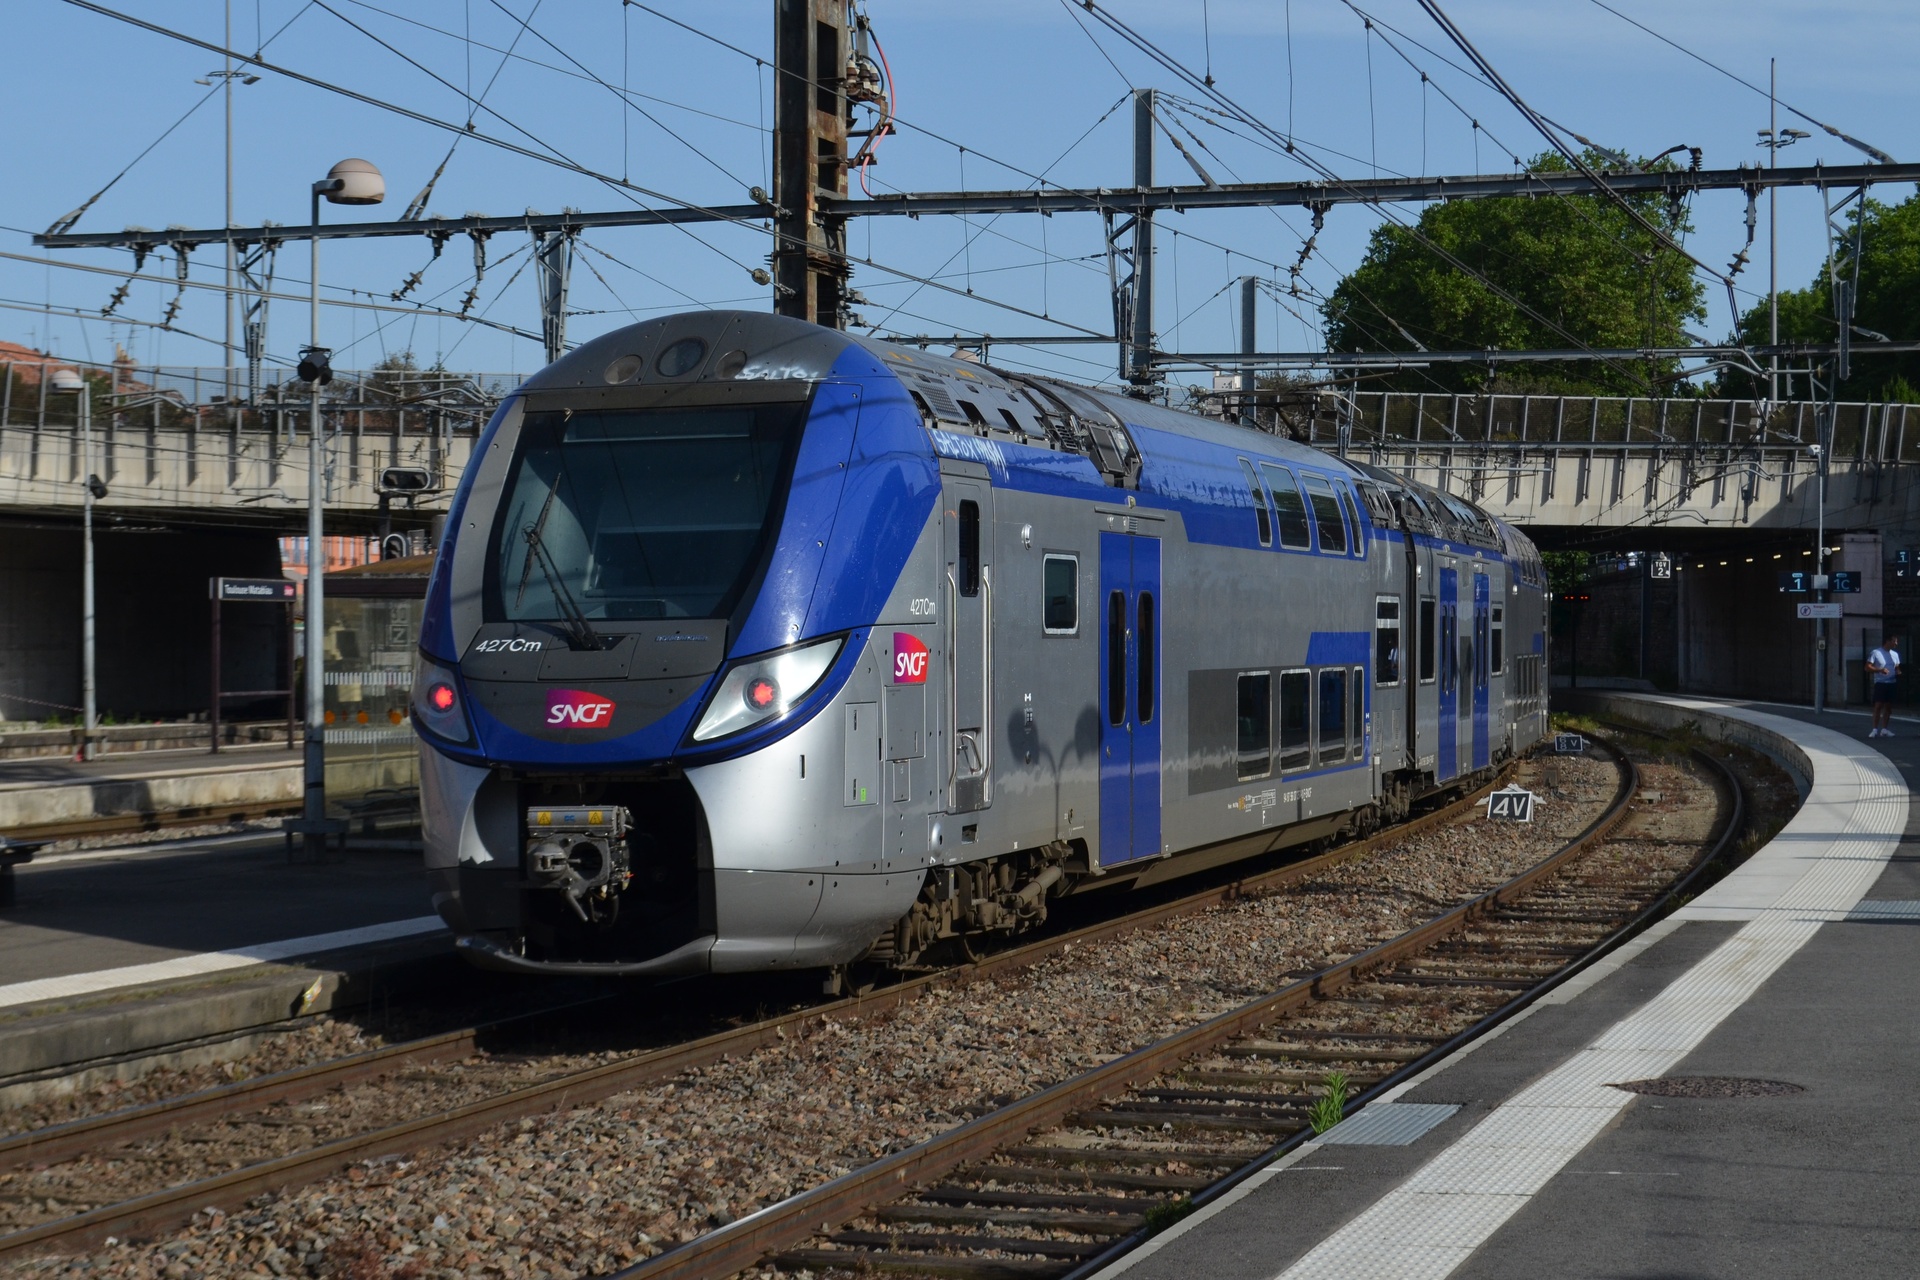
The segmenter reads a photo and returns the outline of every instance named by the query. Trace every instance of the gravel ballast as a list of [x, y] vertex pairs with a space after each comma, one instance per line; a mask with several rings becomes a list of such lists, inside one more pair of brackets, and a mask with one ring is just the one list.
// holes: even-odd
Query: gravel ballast
[[[90, 1274], [175, 1279], [262, 1274], [363, 1277], [576, 1276], [613, 1270], [952, 1127], [1011, 1098], [1024, 1095], [1272, 991], [1298, 971], [1318, 968], [1394, 935], [1498, 884], [1550, 854], [1600, 814], [1614, 793], [1618, 773], [1608, 761], [1578, 757], [1522, 765], [1520, 783], [1540, 790], [1542, 803], [1529, 827], [1471, 822], [1410, 837], [1305, 881], [1100, 944], [1079, 947], [1017, 972], [935, 992], [882, 1016], [812, 1024], [783, 1044], [595, 1104], [494, 1130], [458, 1147], [365, 1166], [230, 1215], [203, 1212], [191, 1226], [159, 1241], [108, 1246], [85, 1256], [13, 1261], [6, 1275]], [[0, 1208], [37, 1222], [62, 1213], [32, 1207], [81, 1186], [104, 1189], [159, 1161], [188, 1177], [187, 1144], [234, 1151], [244, 1138], [189, 1134], [101, 1158], [0, 1178]], [[545, 1075], [605, 1059], [603, 1055], [515, 1064]], [[294, 1146], [310, 1143], [320, 1128], [278, 1125]], [[451, 1071], [448, 1098], [467, 1091]]]

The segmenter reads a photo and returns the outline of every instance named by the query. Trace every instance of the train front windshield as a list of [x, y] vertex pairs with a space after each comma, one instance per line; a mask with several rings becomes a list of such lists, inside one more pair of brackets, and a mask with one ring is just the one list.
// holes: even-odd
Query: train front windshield
[[721, 617], [731, 614], [754, 578], [772, 533], [803, 427], [806, 403], [529, 414], [523, 423], [517, 453], [492, 535], [484, 612], [488, 621], [559, 621], [573, 612], [593, 620]]

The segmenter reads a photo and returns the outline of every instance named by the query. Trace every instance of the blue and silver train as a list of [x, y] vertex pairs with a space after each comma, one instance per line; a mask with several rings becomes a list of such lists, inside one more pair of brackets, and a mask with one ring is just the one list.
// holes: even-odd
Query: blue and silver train
[[998, 370], [766, 315], [712, 310], [650, 321], [599, 337], [531, 378], [493, 417], [462, 480], [428, 594], [412, 713], [422, 744], [426, 855], [436, 905], [471, 960], [497, 969], [666, 975], [877, 963], [906, 969], [1034, 925], [1061, 894], [1134, 886], [1394, 820], [1424, 795], [1478, 778], [1545, 735], [1546, 586], [1541, 559], [1525, 536], [1456, 497], [1273, 436], [1070, 384]]

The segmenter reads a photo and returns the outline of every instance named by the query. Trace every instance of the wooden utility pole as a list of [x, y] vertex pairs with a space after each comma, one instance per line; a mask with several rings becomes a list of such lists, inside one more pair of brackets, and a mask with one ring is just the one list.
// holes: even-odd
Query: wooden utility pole
[[848, 0], [776, 0], [773, 192], [776, 240], [772, 257], [776, 312], [833, 328], [844, 328], [849, 270], [845, 256], [846, 216], [821, 212], [821, 201], [845, 200], [848, 192], [847, 150], [848, 114], [845, 79], [850, 49]]

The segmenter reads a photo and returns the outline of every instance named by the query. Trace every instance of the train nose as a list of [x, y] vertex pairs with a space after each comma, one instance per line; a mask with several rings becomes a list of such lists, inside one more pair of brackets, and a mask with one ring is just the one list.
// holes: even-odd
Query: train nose
[[481, 626], [461, 663], [473, 703], [487, 714], [480, 723], [483, 743], [489, 720], [516, 734], [554, 743], [593, 743], [632, 735], [660, 722], [698, 693], [724, 660], [728, 625], [725, 620], [678, 620], [668, 623], [596, 623], [592, 644], [585, 647], [558, 625], [520, 622]]
[[495, 967], [590, 968], [605, 972], [650, 972], [667, 962], [673, 972], [696, 971], [706, 964], [698, 942], [715, 932], [710, 841], [701, 801], [684, 775], [560, 777], [529, 780], [491, 769], [470, 794], [466, 810], [452, 826], [461, 833], [458, 857], [431, 867], [437, 908], [464, 940], [468, 956]]

